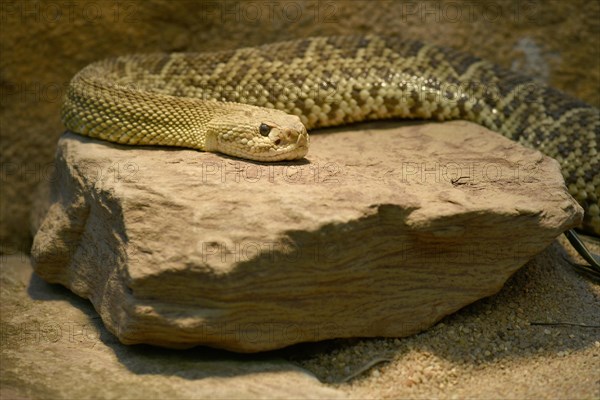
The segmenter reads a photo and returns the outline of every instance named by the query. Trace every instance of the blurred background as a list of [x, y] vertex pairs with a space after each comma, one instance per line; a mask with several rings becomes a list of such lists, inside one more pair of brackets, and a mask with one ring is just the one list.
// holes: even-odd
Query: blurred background
[[56, 143], [64, 129], [60, 121], [60, 104], [70, 78], [86, 64], [102, 58], [136, 52], [197, 52], [229, 49], [309, 36], [375, 33], [422, 40], [467, 51], [508, 68], [527, 74], [600, 108], [600, 2], [580, 0], [520, 1], [497, 0], [480, 2], [466, 1], [273, 0], [217, 1], [152, 0], [148, 1], [113, 0], [87, 1], [1, 1], [0, 5], [0, 246], [2, 253], [29, 252], [32, 237], [29, 229], [30, 209], [36, 198], [36, 186], [50, 181]]

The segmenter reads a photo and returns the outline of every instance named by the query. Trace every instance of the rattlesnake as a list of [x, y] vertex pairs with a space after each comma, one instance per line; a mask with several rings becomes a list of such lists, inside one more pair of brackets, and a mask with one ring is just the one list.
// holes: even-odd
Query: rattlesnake
[[307, 154], [309, 142], [307, 130], [367, 120], [391, 118], [412, 118], [441, 120], [462, 119], [475, 122], [530, 147], [536, 148], [559, 161], [569, 190], [585, 210], [584, 229], [600, 236], [600, 162], [597, 148], [600, 136], [600, 111], [560, 92], [473, 56], [449, 49], [394, 37], [351, 36], [309, 38], [229, 51], [190, 53], [131, 55], [96, 62], [81, 70], [70, 83], [63, 107], [62, 119], [67, 129], [80, 134], [126, 144], [183, 146], [260, 161], [298, 160]]

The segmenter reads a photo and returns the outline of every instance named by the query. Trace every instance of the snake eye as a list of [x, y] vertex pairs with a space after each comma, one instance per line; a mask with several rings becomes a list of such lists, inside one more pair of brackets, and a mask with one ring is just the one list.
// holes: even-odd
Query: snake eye
[[270, 133], [271, 129], [272, 128], [268, 125], [262, 122], [259, 128], [259, 132], [262, 136], [266, 136]]

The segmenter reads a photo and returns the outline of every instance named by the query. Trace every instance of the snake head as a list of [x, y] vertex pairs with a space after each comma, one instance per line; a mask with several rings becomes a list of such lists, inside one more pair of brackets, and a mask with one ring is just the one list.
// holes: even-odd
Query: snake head
[[255, 161], [269, 162], [300, 159], [308, 153], [309, 139], [306, 128], [297, 116], [288, 114], [278, 110], [262, 108], [244, 105], [237, 108], [232, 107], [226, 112], [213, 118], [208, 125], [206, 136], [205, 149]]

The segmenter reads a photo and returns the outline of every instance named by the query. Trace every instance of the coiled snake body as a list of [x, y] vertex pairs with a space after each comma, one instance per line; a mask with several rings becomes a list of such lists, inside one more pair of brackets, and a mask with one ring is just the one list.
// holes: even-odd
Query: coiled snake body
[[83, 69], [71, 81], [63, 108], [63, 121], [68, 129], [80, 134], [126, 144], [182, 146], [208, 151], [216, 151], [239, 157], [261, 161], [273, 161], [302, 158], [307, 153], [309, 141], [306, 129], [344, 124], [366, 120], [393, 118], [412, 118], [441, 120], [462, 119], [475, 122], [530, 147], [534, 147], [559, 161], [569, 190], [585, 209], [584, 229], [600, 236], [600, 162], [597, 148], [600, 136], [600, 111], [551, 88], [467, 54], [415, 41], [374, 36], [310, 38], [230, 51], [192, 54], [186, 53], [135, 55], [100, 61]]

